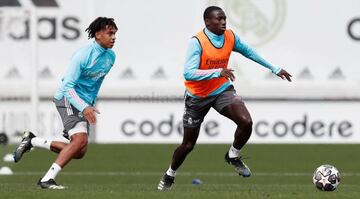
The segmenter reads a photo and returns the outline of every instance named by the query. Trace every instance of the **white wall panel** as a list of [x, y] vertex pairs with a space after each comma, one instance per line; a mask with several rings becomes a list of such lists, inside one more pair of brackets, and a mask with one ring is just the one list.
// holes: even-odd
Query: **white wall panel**
[[[235, 53], [233, 54], [230, 67], [235, 68], [237, 79], [234, 83], [242, 95], [259, 98], [265, 97], [298, 98], [360, 98], [360, 71], [358, 55], [360, 51], [360, 17], [358, 13], [360, 2], [356, 0], [338, 1], [320, 0], [316, 1], [306, 0], [297, 1], [277, 0], [264, 1], [258, 0], [208, 0], [194, 1], [188, 0], [178, 1], [156, 0], [149, 1], [131, 0], [114, 1], [110, 0], [60, 0], [57, 7], [42, 7], [37, 9], [39, 35], [46, 38], [39, 41], [39, 71], [42, 75], [40, 81], [40, 95], [45, 96], [52, 96], [73, 52], [86, 42], [85, 27], [97, 16], [105, 16], [114, 17], [119, 27], [117, 43], [114, 49], [118, 58], [113, 69], [105, 81], [100, 95], [107, 97], [131, 96], [146, 94], [181, 96], [183, 91], [182, 72], [186, 49], [190, 38], [203, 27], [202, 15], [205, 7], [211, 4], [222, 6], [228, 15], [228, 26], [238, 33], [243, 40], [254, 46], [259, 53], [269, 61], [286, 69], [293, 75], [294, 81], [290, 83], [284, 82], [269, 74], [267, 70]], [[9, 7], [0, 7], [0, 54], [3, 55], [0, 64], [0, 97], [28, 95], [29, 88], [29, 51], [31, 47], [28, 39], [14, 40], [10, 35], [23, 35], [27, 28], [23, 21], [8, 13]], [[8, 75], [13, 73], [19, 73], [19, 77]]]

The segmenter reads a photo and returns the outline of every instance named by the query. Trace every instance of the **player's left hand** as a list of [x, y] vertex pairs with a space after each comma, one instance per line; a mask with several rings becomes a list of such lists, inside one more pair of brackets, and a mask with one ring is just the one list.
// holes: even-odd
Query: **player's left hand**
[[276, 75], [283, 79], [285, 79], [289, 81], [289, 82], [293, 81], [291, 79], [292, 75], [291, 75], [286, 71], [284, 69], [280, 69], [282, 70]]
[[226, 68], [222, 69], [222, 70], [220, 74], [221, 77], [224, 77], [230, 80], [230, 81], [234, 81], [235, 80], [235, 76], [233, 72], [235, 71], [233, 69], [229, 69]]
[[96, 124], [96, 115], [94, 114], [98, 113], [96, 114], [100, 114], [100, 113], [95, 107], [89, 106], [87, 107], [83, 110], [83, 114], [86, 120], [91, 124]]

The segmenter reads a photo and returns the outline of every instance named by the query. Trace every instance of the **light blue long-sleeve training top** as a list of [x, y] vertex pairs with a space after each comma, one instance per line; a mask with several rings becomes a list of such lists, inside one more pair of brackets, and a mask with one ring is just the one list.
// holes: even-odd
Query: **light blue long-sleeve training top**
[[[201, 70], [199, 69], [202, 50], [201, 46], [197, 38], [192, 38], [189, 43], [184, 69], [184, 76], [185, 80], [198, 81], [211, 79], [215, 78], [219, 78], [222, 69], [216, 70], [212, 69], [208, 70]], [[261, 57], [257, 52], [247, 45], [247, 44], [240, 40], [239, 36], [234, 33], [235, 37], [235, 42], [234, 46], [233, 51], [240, 53], [244, 56], [250, 59], [271, 70], [275, 75], [281, 71], [281, 68], [274, 66]], [[213, 45], [218, 48], [223, 46], [224, 40], [224, 35], [219, 36], [211, 32], [206, 28], [204, 28], [205, 33], [210, 40]], [[229, 80], [220, 87], [216, 90], [212, 92], [209, 96], [217, 95], [223, 91], [232, 84]], [[197, 97], [192, 95], [188, 92], [185, 93], [192, 96]]]
[[111, 49], [106, 49], [101, 46], [94, 40], [85, 46], [76, 51], [72, 57], [67, 71], [63, 78], [60, 86], [54, 97], [55, 99], [60, 100], [64, 97], [77, 109], [82, 112], [87, 106], [93, 106], [95, 102], [101, 85], [106, 75], [112, 67], [115, 61], [115, 52]]

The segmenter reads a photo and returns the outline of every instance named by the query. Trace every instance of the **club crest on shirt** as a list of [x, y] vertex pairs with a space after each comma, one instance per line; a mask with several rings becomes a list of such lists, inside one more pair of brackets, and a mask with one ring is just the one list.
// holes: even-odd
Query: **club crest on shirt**
[[103, 77], [108, 73], [104, 72], [100, 72], [98, 71], [94, 72], [90, 72], [90, 71], [86, 73], [86, 77], [87, 76], [94, 81], [96, 81]]

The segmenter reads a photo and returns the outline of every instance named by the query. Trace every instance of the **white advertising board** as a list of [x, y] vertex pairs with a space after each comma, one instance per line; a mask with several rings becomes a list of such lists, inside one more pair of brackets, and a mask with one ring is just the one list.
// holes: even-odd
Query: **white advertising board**
[[[346, 102], [342, 103], [328, 102], [263, 102], [251, 101], [246, 104], [253, 119], [253, 132], [249, 142], [252, 143], [360, 143], [360, 123], [356, 114], [360, 109], [360, 103], [356, 102]], [[146, 103], [112, 102], [102, 102], [97, 106], [101, 112], [98, 119], [96, 141], [102, 143], [180, 143], [182, 140], [182, 123], [183, 103]], [[212, 109], [205, 119], [198, 139], [198, 143], [231, 143], [236, 126], [233, 122], [222, 116]]]
[[[357, 115], [360, 110], [360, 102], [295, 102], [285, 101], [281, 102], [263, 101], [247, 101], [246, 105], [253, 118], [253, 133], [248, 143], [360, 143], [360, 122]], [[137, 101], [125, 101], [121, 102], [111, 101], [100, 101], [97, 107], [101, 113], [98, 117], [98, 123], [92, 128], [91, 135], [92, 141], [98, 143], [181, 143], [183, 130], [182, 123], [183, 104], [179, 102], [160, 103], [156, 101], [149, 103]], [[22, 102], [1, 102], [0, 107], [0, 130], [8, 135], [12, 144], [20, 141], [21, 132], [30, 128], [30, 120], [28, 112], [29, 106]], [[236, 127], [234, 123], [219, 114], [215, 111], [211, 110], [202, 125], [198, 143], [231, 143], [233, 139], [233, 134]], [[52, 102], [40, 102], [39, 129], [35, 132], [39, 136], [63, 140], [62, 135], [63, 127], [59, 116]]]

